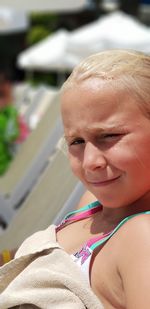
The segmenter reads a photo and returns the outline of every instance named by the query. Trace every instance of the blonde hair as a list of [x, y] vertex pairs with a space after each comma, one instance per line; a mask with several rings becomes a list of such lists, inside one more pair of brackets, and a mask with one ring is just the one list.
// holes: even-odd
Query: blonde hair
[[150, 116], [150, 56], [143, 53], [132, 50], [125, 50], [115, 49], [113, 50], [109, 50], [97, 53], [86, 58], [78, 65], [75, 68], [71, 74], [62, 87], [62, 91], [64, 91], [71, 87], [75, 84], [81, 83], [81, 81], [92, 78], [99, 78], [107, 82], [114, 84], [114, 80], [116, 86], [118, 85], [122, 86], [124, 90], [129, 92], [136, 97], [137, 102], [140, 103], [140, 107]]

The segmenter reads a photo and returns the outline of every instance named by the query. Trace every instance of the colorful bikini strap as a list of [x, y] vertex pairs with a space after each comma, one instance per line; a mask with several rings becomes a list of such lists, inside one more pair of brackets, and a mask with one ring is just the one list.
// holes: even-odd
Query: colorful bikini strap
[[89, 248], [93, 251], [96, 248], [101, 245], [114, 235], [117, 230], [126, 222], [132, 218], [139, 215], [144, 214], [150, 214], [150, 211], [144, 211], [146, 212], [142, 212], [132, 215], [131, 215], [122, 220], [116, 227], [114, 230], [104, 235], [101, 235], [98, 241], [95, 242], [95, 238], [89, 241], [88, 244]]
[[95, 201], [77, 210], [70, 212], [64, 217], [63, 221], [68, 220], [70, 218], [72, 219], [75, 214], [76, 216], [75, 215], [76, 220], [78, 218], [77, 214], [81, 215], [82, 213], [85, 218], [85, 213], [88, 214], [88, 213], [91, 214], [91, 210], [94, 210], [95, 209], [96, 211], [97, 207], [99, 211], [101, 205], [99, 201]]
[[56, 229], [57, 231], [59, 230], [65, 225], [71, 222], [73, 222], [84, 219], [89, 217], [93, 214], [101, 210], [102, 207], [98, 200], [93, 202], [83, 207], [78, 210], [74, 211], [68, 213], [57, 227]]

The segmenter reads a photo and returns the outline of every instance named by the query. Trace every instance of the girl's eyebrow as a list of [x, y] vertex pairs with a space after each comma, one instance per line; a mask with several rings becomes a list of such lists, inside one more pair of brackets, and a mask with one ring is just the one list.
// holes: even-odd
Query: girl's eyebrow
[[77, 137], [79, 135], [73, 135], [69, 134], [71, 135], [64, 135], [64, 139], [66, 139], [66, 140], [70, 138], [72, 139]]
[[[124, 131], [124, 132], [126, 131], [126, 127], [123, 125], [116, 125], [114, 126], [106, 126], [102, 127], [98, 126], [90, 127], [85, 129], [85, 132], [90, 133], [95, 133], [102, 134], [107, 132], [120, 131]], [[73, 134], [64, 135], [65, 140], [66, 139], [80, 137], [80, 131], [76, 131], [76, 132], [71, 133]]]
[[124, 130], [127, 128], [123, 125], [115, 124], [117, 125], [103, 126], [104, 127], [100, 126], [95, 126], [87, 128], [87, 131], [95, 132], [99, 132], [102, 133], [107, 131], [111, 132], [109, 131], [115, 131]]

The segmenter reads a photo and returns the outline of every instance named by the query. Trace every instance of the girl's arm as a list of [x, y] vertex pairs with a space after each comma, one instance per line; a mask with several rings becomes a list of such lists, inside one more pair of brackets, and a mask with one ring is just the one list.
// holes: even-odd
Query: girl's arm
[[125, 224], [126, 232], [122, 237], [124, 237], [120, 248], [119, 259], [119, 269], [120, 275], [122, 279], [124, 290], [126, 302], [126, 308], [129, 309], [149, 309], [150, 307], [150, 214], [138, 216], [132, 219]]

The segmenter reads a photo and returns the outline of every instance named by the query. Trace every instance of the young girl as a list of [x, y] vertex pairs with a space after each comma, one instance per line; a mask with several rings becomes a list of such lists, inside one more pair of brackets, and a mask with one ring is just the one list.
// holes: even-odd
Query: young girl
[[[72, 260], [89, 285], [99, 301], [99, 305], [92, 308], [121, 309], [149, 309], [150, 305], [150, 220], [150, 57], [142, 53], [124, 50], [109, 50], [90, 56], [77, 66], [62, 88], [61, 97], [62, 118], [64, 125], [64, 131], [71, 167], [74, 173], [91, 193], [89, 200], [94, 199], [91, 203], [66, 216], [62, 223], [56, 229], [57, 241], [67, 254], [72, 263]], [[25, 242], [23, 254], [31, 247], [31, 239]], [[52, 308], [50, 305], [41, 308]], [[91, 308], [86, 303], [86, 308]]]
[[[94, 203], [81, 212], [80, 216], [72, 218], [75, 222], [60, 230], [57, 234], [58, 241], [70, 255], [79, 252], [75, 255], [77, 261], [84, 270], [96, 295], [100, 298], [106, 308], [121, 308], [134, 309], [150, 307], [150, 285], [149, 281], [150, 271], [150, 162], [150, 57], [133, 51], [112, 50], [88, 57], [74, 71], [62, 88], [62, 113], [65, 136], [68, 147], [69, 158], [73, 172], [96, 197], [100, 204]], [[83, 252], [79, 249], [86, 243], [86, 257], [81, 259]], [[117, 230], [108, 241], [110, 234], [118, 226]]]

